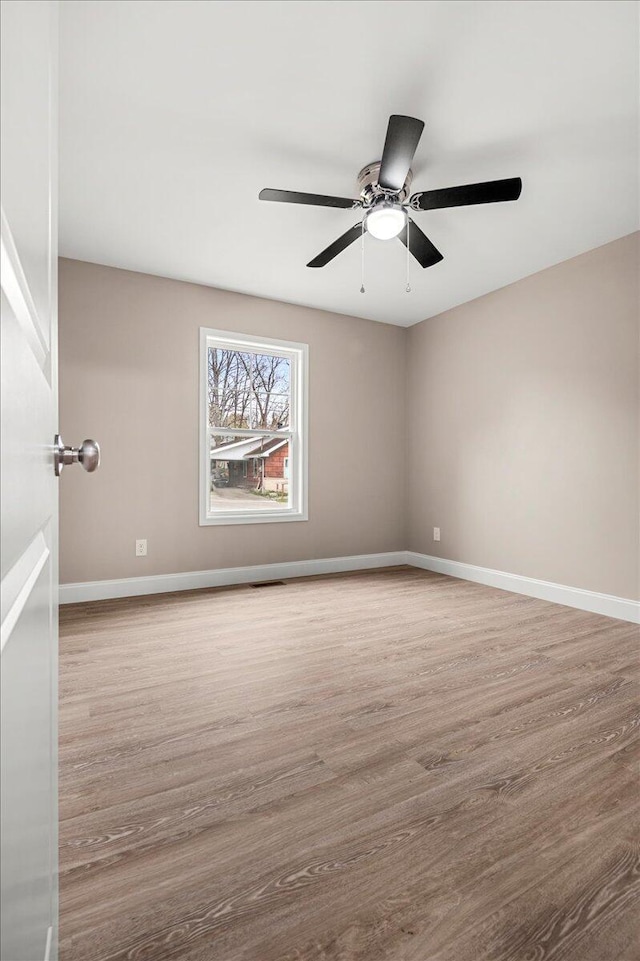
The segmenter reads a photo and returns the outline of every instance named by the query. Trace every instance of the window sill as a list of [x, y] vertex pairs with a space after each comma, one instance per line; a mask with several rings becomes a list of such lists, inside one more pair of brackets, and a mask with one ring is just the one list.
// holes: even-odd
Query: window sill
[[277, 523], [308, 520], [308, 512], [290, 510], [286, 511], [270, 512], [264, 510], [257, 511], [244, 511], [240, 513], [222, 512], [218, 515], [208, 514], [200, 517], [199, 526], [222, 526], [246, 524]]

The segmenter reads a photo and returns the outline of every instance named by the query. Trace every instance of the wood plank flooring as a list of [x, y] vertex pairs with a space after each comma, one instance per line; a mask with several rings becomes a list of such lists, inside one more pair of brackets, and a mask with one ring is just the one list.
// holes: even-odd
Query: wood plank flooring
[[242, 587], [75, 605], [61, 608], [60, 833], [61, 961], [613, 961], [638, 961], [640, 875], [637, 682], [640, 630], [637, 626], [422, 571], [399, 569], [293, 581], [265, 588]]

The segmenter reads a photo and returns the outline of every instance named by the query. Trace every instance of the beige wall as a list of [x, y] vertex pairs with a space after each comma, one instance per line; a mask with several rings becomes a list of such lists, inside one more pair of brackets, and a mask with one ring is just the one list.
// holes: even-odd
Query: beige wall
[[[408, 332], [409, 548], [415, 551], [628, 598], [639, 598], [639, 497], [638, 237], [637, 233], [556, 266], [413, 327]], [[441, 527], [441, 543], [433, 542], [433, 526]]]
[[[85, 437], [95, 437], [102, 446], [103, 464], [91, 477], [78, 468], [65, 470], [60, 483], [61, 583], [76, 582], [395, 550], [405, 547], [405, 512], [402, 471], [405, 448], [404, 423], [404, 329], [146, 275], [69, 260], [60, 261], [60, 424], [65, 443], [78, 443]], [[198, 526], [198, 327], [204, 326], [309, 343], [310, 351], [309, 522], [213, 527]], [[134, 557], [135, 539], [148, 539], [148, 557]]]

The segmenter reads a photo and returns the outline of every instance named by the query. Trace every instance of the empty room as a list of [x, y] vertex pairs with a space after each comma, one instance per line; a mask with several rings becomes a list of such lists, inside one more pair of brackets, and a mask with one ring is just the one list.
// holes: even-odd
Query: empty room
[[1, 961], [640, 961], [640, 4], [625, 0], [2, 0], [1, 672], [2, 684]]

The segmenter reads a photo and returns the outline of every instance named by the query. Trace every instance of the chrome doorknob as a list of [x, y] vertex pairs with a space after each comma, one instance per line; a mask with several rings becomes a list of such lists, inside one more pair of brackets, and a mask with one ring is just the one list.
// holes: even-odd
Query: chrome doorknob
[[65, 446], [60, 435], [56, 433], [54, 444], [54, 467], [56, 476], [60, 476], [63, 467], [77, 462], [81, 464], [85, 471], [92, 472], [96, 470], [100, 463], [100, 448], [98, 443], [91, 439], [85, 439], [79, 448]]

